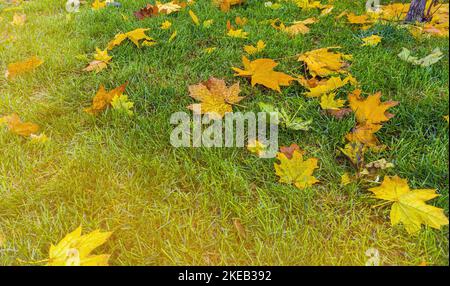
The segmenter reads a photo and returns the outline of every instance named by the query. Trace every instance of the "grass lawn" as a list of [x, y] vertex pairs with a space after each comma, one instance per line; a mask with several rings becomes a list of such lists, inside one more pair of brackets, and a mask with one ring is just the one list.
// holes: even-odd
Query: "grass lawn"
[[[321, 47], [340, 46], [343, 53], [354, 55], [349, 69], [365, 93], [381, 92], [383, 101], [396, 100], [400, 104], [389, 111], [396, 115], [376, 135], [388, 147], [384, 152], [367, 154], [367, 162], [385, 158], [396, 166], [382, 173], [407, 178], [412, 189], [433, 188], [442, 196], [428, 202], [448, 212], [449, 188], [448, 155], [449, 139], [448, 124], [442, 117], [448, 114], [449, 103], [448, 82], [448, 38], [425, 38], [417, 41], [406, 29], [397, 29], [393, 23], [378, 24], [366, 31], [334, 18], [344, 10], [360, 14], [365, 12], [365, 1], [335, 0], [333, 13], [310, 26], [310, 33], [292, 38], [261, 21], [278, 18], [287, 23], [320, 15], [318, 9], [301, 10], [293, 4], [282, 2], [283, 8], [276, 10], [265, 7], [262, 0], [252, 0], [225, 13], [211, 5], [209, 0], [198, 0], [191, 8], [201, 20], [214, 19], [210, 29], [195, 26], [186, 9], [178, 13], [137, 20], [132, 13], [145, 5], [149, 0], [121, 0], [122, 7], [92, 11], [89, 3], [81, 6], [79, 13], [67, 15], [64, 0], [33, 0], [21, 4], [22, 10], [0, 11], [0, 34], [5, 31], [16, 38], [14, 42], [0, 44], [0, 71], [6, 70], [8, 64], [36, 55], [44, 60], [44, 64], [31, 73], [10, 80], [0, 77], [0, 116], [16, 112], [22, 119], [39, 124], [50, 140], [45, 145], [37, 145], [4, 129], [0, 129], [0, 265], [24, 265], [47, 258], [50, 244], [54, 244], [81, 224], [85, 233], [98, 228], [114, 232], [111, 238], [94, 252], [111, 254], [110, 265], [364, 265], [368, 258], [365, 253], [368, 248], [378, 248], [382, 265], [448, 265], [448, 225], [439, 230], [425, 227], [416, 235], [409, 235], [402, 225], [391, 227], [388, 207], [376, 207], [380, 202], [360, 184], [341, 185], [341, 174], [355, 170], [337, 151], [345, 145], [344, 137], [355, 125], [354, 115], [338, 120], [321, 112], [318, 99], [304, 97], [305, 88], [293, 83], [278, 93], [260, 86], [252, 87], [247, 79], [234, 77], [232, 67], [242, 67], [243, 46], [264, 40], [267, 46], [262, 53], [251, 58], [269, 58], [281, 63], [276, 69], [292, 75], [304, 72], [295, 55]], [[303, 190], [279, 182], [273, 167], [275, 159], [261, 159], [243, 148], [173, 148], [169, 140], [174, 126], [168, 121], [172, 113], [182, 111], [196, 101], [189, 97], [188, 86], [207, 80], [210, 76], [226, 79], [227, 83], [240, 82], [244, 99], [233, 111], [258, 111], [258, 102], [266, 102], [294, 113], [300, 108], [299, 116], [314, 120], [310, 131], [292, 131], [280, 129], [280, 146], [295, 143], [319, 160], [319, 169], [314, 173], [320, 183]], [[110, 51], [112, 58], [108, 68], [96, 74], [83, 71], [98, 46], [103, 49], [117, 33], [130, 31], [138, 28], [151, 28], [146, 33], [158, 42], [155, 46], [138, 48], [128, 41]], [[118, 116], [110, 110], [95, 117], [84, 112], [102, 83], [109, 90], [129, 81], [126, 93], [135, 104], [133, 117]], [[422, 58], [438, 46], [445, 55], [441, 61], [427, 68], [412, 65], [396, 57], [404, 46]], [[226, 22], [237, 16], [247, 17], [248, 40], [226, 37]], [[361, 38], [375, 33], [382, 36], [384, 41], [376, 47], [361, 47]], [[24, 26], [9, 25], [15, 12], [24, 12], [28, 18]], [[159, 29], [166, 19], [174, 25], [168, 30]], [[344, 96], [352, 89], [348, 86], [338, 90]], [[167, 40], [175, 29], [178, 35], [171, 43]], [[205, 53], [204, 48], [217, 47], [212, 53]]]

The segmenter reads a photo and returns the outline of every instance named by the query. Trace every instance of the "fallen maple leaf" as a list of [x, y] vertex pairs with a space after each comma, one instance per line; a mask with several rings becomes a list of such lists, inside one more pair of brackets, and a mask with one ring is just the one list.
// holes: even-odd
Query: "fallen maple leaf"
[[277, 176], [279, 176], [279, 182], [282, 183], [293, 184], [299, 189], [304, 189], [318, 182], [318, 181], [313, 175], [314, 170], [318, 168], [318, 159], [312, 158], [305, 160], [303, 158], [303, 154], [298, 151], [294, 151], [291, 159], [288, 159], [286, 155], [282, 153], [277, 153], [277, 159], [281, 162], [278, 164], [274, 164]]
[[390, 214], [391, 224], [394, 226], [400, 223], [404, 225], [408, 233], [414, 234], [420, 231], [422, 224], [427, 225], [433, 228], [439, 229], [444, 225], [448, 225], [449, 222], [442, 209], [426, 204], [427, 201], [439, 196], [434, 189], [424, 189], [410, 190], [406, 179], [403, 179], [397, 176], [392, 177], [386, 176], [380, 187], [371, 188], [368, 190], [375, 194], [375, 198], [393, 202]]
[[288, 147], [286, 146], [281, 146], [280, 149], [280, 153], [283, 153], [288, 159], [292, 159], [293, 154], [295, 151], [300, 152], [303, 156], [305, 153], [305, 151], [301, 150], [299, 146], [297, 144], [293, 143]]
[[202, 102], [198, 104], [193, 104], [187, 107], [195, 112], [200, 111], [201, 114], [208, 114], [209, 117], [214, 119], [221, 118], [228, 112], [232, 112], [232, 105], [233, 105], [241, 101], [244, 97], [238, 96], [240, 92], [239, 83], [237, 83], [228, 88], [224, 80], [214, 78], [210, 78], [207, 82], [189, 86], [190, 96], [195, 99]]
[[213, 4], [214, 4], [219, 7], [220, 7], [221, 11], [226, 12], [228, 12], [231, 8], [233, 6], [238, 5], [244, 3], [245, 0], [213, 0]]
[[339, 47], [329, 47], [327, 48], [323, 48], [310, 51], [300, 55], [298, 61], [304, 62], [307, 66], [310, 73], [313, 77], [318, 76], [324, 77], [333, 74], [338, 73], [342, 73], [346, 72], [344, 69], [348, 64], [344, 61], [352, 58], [350, 55], [346, 55], [341, 53], [331, 52], [328, 50]]
[[44, 62], [39, 58], [35, 56], [23, 61], [9, 64], [5, 73], [5, 78], [9, 79], [13, 78], [21, 74], [29, 72], [35, 69], [40, 66]]
[[353, 142], [358, 142], [363, 144], [366, 146], [370, 147], [374, 147], [378, 145], [379, 141], [375, 134], [377, 132], [382, 128], [382, 124], [362, 124], [364, 125], [359, 125], [355, 128], [348, 134], [345, 137], [348, 141]]
[[244, 39], [248, 38], [248, 32], [246, 32], [241, 29], [234, 30], [233, 28], [232, 28], [228, 30], [227, 36], [236, 38], [240, 38]]
[[92, 3], [92, 10], [99, 10], [106, 7], [106, 2], [108, 1], [104, 1], [96, 0]]
[[381, 37], [377, 35], [371, 35], [371, 36], [363, 38], [362, 40], [364, 43], [360, 46], [377, 46], [381, 41], [383, 37]]
[[150, 37], [145, 34], [146, 31], [150, 29], [146, 28], [139, 28], [132, 31], [125, 33], [121, 33], [117, 34], [113, 40], [108, 43], [108, 48], [106, 49], [110, 50], [119, 45], [125, 40], [128, 39], [134, 43], [139, 49], [140, 46], [140, 42], [142, 41], [143, 46], [148, 46], [153, 45], [156, 43], [154, 39]]
[[247, 146], [247, 150], [255, 154], [259, 157], [263, 157], [267, 151], [267, 146], [259, 141], [255, 139], [255, 140], [250, 141], [248, 145]]
[[346, 101], [342, 99], [335, 99], [336, 94], [335, 93], [331, 93], [327, 95], [326, 94], [321, 96], [321, 100], [320, 105], [322, 109], [327, 110], [338, 110], [342, 107], [343, 107]]
[[256, 45], [256, 47], [252, 45], [248, 45], [244, 46], [244, 50], [247, 54], [252, 55], [260, 52], [264, 50], [266, 46], [266, 45], [263, 40], [259, 40]]
[[418, 65], [423, 67], [427, 67], [436, 63], [442, 59], [443, 58], [443, 54], [440, 50], [439, 48], [434, 49], [431, 53], [425, 57], [421, 58], [420, 59], [414, 56], [411, 56], [411, 51], [406, 48], [402, 48], [402, 52], [398, 53], [398, 57], [403, 60], [411, 63], [415, 65]]
[[373, 95], [369, 95], [366, 99], [361, 98], [361, 90], [356, 90], [348, 96], [349, 104], [350, 108], [355, 112], [356, 118], [359, 123], [365, 125], [377, 124], [388, 121], [390, 119], [395, 116], [392, 114], [387, 112], [388, 109], [397, 105], [398, 105], [398, 101], [393, 101], [381, 102], [381, 93], [377, 93]]
[[36, 134], [39, 130], [39, 126], [36, 124], [29, 122], [22, 122], [18, 115], [14, 112], [13, 114], [6, 116], [0, 118], [0, 127], [2, 124], [6, 124], [10, 132], [11, 132], [24, 137], [28, 137], [32, 135], [32, 134]]
[[56, 246], [52, 244], [50, 247], [49, 254], [48, 266], [107, 266], [110, 255], [106, 254], [98, 255], [91, 255], [91, 252], [96, 248], [105, 243], [112, 233], [113, 232], [102, 232], [99, 230], [95, 230], [85, 235], [81, 235], [82, 230], [81, 226], [74, 231], [66, 235]]
[[166, 21], [163, 22], [160, 27], [162, 30], [166, 30], [170, 28], [172, 25], [172, 23], [171, 22], [166, 20]]
[[140, 20], [142, 20], [146, 18], [156, 16], [159, 14], [159, 10], [157, 6], [155, 5], [147, 4], [146, 7], [142, 8], [135, 12], [134, 13], [135, 17]]
[[108, 64], [112, 57], [108, 55], [108, 53], [107, 49], [103, 51], [97, 48], [96, 49], [96, 53], [94, 56], [94, 61], [91, 61], [87, 67], [82, 70], [85, 71], [94, 71], [97, 73], [106, 68]]
[[93, 99], [92, 106], [89, 108], [85, 109], [85, 112], [95, 115], [101, 112], [107, 108], [109, 106], [110, 106], [113, 100], [116, 96], [121, 97], [128, 83], [126, 83], [108, 92], [104, 87], [105, 86], [101, 85], [98, 91]]
[[18, 26], [23, 26], [25, 24], [26, 20], [26, 14], [20, 14], [14, 13], [12, 23], [11, 21], [11, 25]]
[[363, 166], [365, 159], [365, 154], [367, 150], [366, 146], [359, 142], [350, 142], [346, 144], [344, 148], [339, 148], [339, 149], [352, 163], [355, 166], [359, 169], [359, 167]]
[[329, 110], [331, 109], [326, 110], [326, 113], [337, 119], [342, 119], [347, 116], [353, 112], [351, 108], [340, 108], [342, 109], [334, 110]]
[[301, 21], [295, 21], [293, 24], [293, 25], [286, 27], [283, 29], [282, 30], [291, 36], [295, 36], [299, 34], [305, 34], [309, 33], [310, 29], [307, 25], [312, 24], [317, 22], [317, 19], [313, 18], [308, 18], [308, 19]]
[[349, 79], [347, 78], [343, 80], [339, 77], [330, 77], [332, 78], [322, 80], [317, 82], [317, 86], [309, 88], [309, 92], [304, 93], [308, 97], [320, 97], [320, 96], [331, 92], [342, 87], [348, 83]]
[[244, 55], [242, 59], [244, 67], [244, 70], [237, 68], [231, 68], [236, 72], [235, 76], [250, 77], [252, 86], [255, 86], [256, 84], [260, 84], [268, 88], [281, 92], [280, 86], [289, 86], [290, 82], [294, 80], [294, 78], [286, 74], [281, 72], [277, 72], [273, 70], [278, 64], [274, 60], [270, 59], [259, 59], [252, 61], [248, 60]]
[[173, 1], [165, 3], [161, 3], [157, 1], [156, 0], [156, 5], [158, 8], [160, 12], [160, 13], [169, 15], [170, 14], [180, 11], [183, 7], [185, 5], [182, 5], [176, 1]]

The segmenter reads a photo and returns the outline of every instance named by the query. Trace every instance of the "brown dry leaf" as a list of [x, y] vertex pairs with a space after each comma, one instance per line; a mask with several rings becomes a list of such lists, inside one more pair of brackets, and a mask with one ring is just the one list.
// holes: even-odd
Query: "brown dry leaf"
[[301, 150], [299, 146], [297, 144], [293, 143], [289, 146], [290, 147], [284, 146], [280, 147], [280, 153], [283, 153], [288, 159], [292, 159], [293, 154], [295, 151], [300, 152], [303, 156], [305, 153], [305, 151]]
[[7, 71], [5, 72], [5, 76], [8, 80], [9, 79], [13, 78], [21, 74], [29, 72], [35, 69], [40, 66], [44, 62], [39, 58], [35, 56], [34, 56], [22, 62], [20, 62], [12, 63], [8, 65]]
[[135, 17], [140, 20], [142, 20], [149, 17], [153, 17], [158, 15], [159, 14], [159, 10], [157, 6], [155, 5], [147, 4], [146, 7], [142, 8], [135, 12], [134, 13]]
[[6, 124], [10, 132], [11, 132], [24, 137], [28, 137], [32, 135], [32, 134], [36, 134], [39, 130], [39, 126], [36, 124], [28, 122], [22, 122], [18, 115], [14, 112], [13, 114], [0, 118], [0, 127], [2, 123], [3, 124]]
[[270, 59], [258, 59], [254, 61], [251, 61], [243, 55], [242, 59], [244, 67], [244, 70], [237, 68], [231, 68], [236, 72], [235, 76], [250, 77], [252, 86], [259, 84], [276, 91], [281, 92], [280, 86], [289, 86], [291, 81], [295, 80], [294, 78], [286, 74], [281, 72], [277, 72], [273, 70], [278, 64], [274, 60]]
[[126, 83], [108, 92], [104, 87], [105, 86], [101, 85], [98, 91], [93, 99], [92, 106], [89, 108], [85, 109], [85, 112], [95, 115], [101, 112], [111, 105], [113, 98], [117, 96], [118, 97], [122, 96], [128, 83]]
[[189, 86], [190, 96], [202, 103], [189, 105], [188, 108], [192, 110], [196, 113], [200, 111], [200, 114], [207, 114], [211, 118], [217, 119], [223, 117], [225, 113], [232, 112], [232, 105], [233, 105], [241, 101], [244, 97], [239, 97], [240, 90], [239, 83], [237, 83], [228, 88], [224, 80], [218, 79], [212, 77], [204, 83]]
[[246, 231], [239, 218], [233, 218], [233, 224], [236, 229], [237, 232], [240, 237], [245, 238], [246, 236]]
[[327, 113], [337, 119], [342, 119], [347, 116], [353, 112], [351, 108], [340, 108], [342, 109], [334, 110], [326, 110]]

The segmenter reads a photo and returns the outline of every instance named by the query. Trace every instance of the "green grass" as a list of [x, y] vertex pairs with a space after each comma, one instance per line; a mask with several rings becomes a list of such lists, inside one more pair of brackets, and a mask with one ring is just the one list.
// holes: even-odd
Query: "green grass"
[[[433, 265], [448, 265], [448, 226], [441, 231], [425, 228], [416, 236], [409, 236], [402, 226], [390, 227], [389, 208], [372, 208], [381, 201], [373, 200], [362, 185], [340, 186], [340, 175], [353, 168], [337, 156], [337, 150], [344, 145], [344, 135], [355, 125], [352, 117], [339, 121], [321, 113], [318, 101], [305, 98], [299, 84], [284, 88], [281, 94], [259, 87], [251, 88], [247, 80], [233, 77], [232, 66], [240, 68], [243, 44], [254, 44], [261, 38], [268, 46], [260, 56], [275, 59], [280, 62], [278, 70], [293, 74], [301, 73], [300, 65], [292, 56], [316, 48], [340, 45], [343, 52], [354, 56], [350, 70], [367, 93], [382, 92], [384, 100], [397, 100], [401, 104], [391, 110], [397, 115], [377, 134], [388, 149], [380, 154], [370, 154], [367, 161], [385, 158], [396, 163], [386, 174], [407, 178], [412, 188], [435, 188], [441, 196], [431, 203], [448, 211], [448, 125], [441, 117], [448, 114], [448, 57], [428, 68], [417, 67], [401, 61], [397, 56], [403, 46], [424, 57], [436, 46], [448, 55], [448, 39], [426, 39], [417, 42], [407, 31], [388, 25], [377, 25], [365, 33], [333, 18], [345, 9], [362, 14], [365, 1], [335, 1], [334, 13], [313, 25], [309, 34], [292, 39], [267, 25], [258, 24], [263, 20], [279, 18], [286, 23], [319, 15], [315, 10], [306, 12], [287, 4], [280, 10], [267, 9], [259, 0], [248, 0], [247, 5], [233, 9], [227, 14], [220, 12], [205, 0], [199, 0], [192, 8], [201, 20], [214, 19], [214, 24], [209, 30], [195, 27], [186, 10], [177, 14], [137, 21], [131, 13], [146, 4], [147, 0], [121, 1], [124, 7], [93, 11], [85, 5], [80, 12], [67, 19], [63, 0], [28, 1], [23, 6], [28, 22], [22, 27], [9, 26], [14, 11], [0, 12], [1, 28], [16, 37], [16, 42], [0, 46], [0, 70], [5, 70], [7, 64], [37, 55], [46, 62], [34, 72], [11, 81], [0, 78], [0, 115], [16, 112], [25, 120], [38, 123], [51, 139], [45, 146], [37, 146], [11, 133], [0, 131], [0, 233], [4, 238], [4, 245], [0, 249], [0, 265], [14, 265], [47, 258], [50, 245], [81, 224], [86, 232], [97, 228], [114, 231], [113, 237], [96, 253], [112, 253], [110, 264], [118, 265], [365, 265], [367, 248], [378, 248], [384, 265], [416, 265], [423, 261]], [[280, 131], [280, 145], [298, 144], [320, 160], [320, 169], [315, 173], [321, 183], [303, 191], [277, 182], [272, 159], [259, 159], [242, 148], [173, 148], [168, 140], [172, 129], [168, 119], [173, 112], [184, 111], [193, 101], [188, 95], [187, 86], [206, 80], [211, 76], [241, 82], [243, 95], [248, 97], [236, 111], [258, 110], [257, 102], [264, 101], [294, 112], [302, 105], [301, 117], [314, 119], [312, 130], [307, 132]], [[158, 40], [158, 45], [140, 49], [127, 42], [109, 53], [114, 57], [108, 69], [97, 74], [80, 72], [88, 62], [76, 59], [85, 53], [90, 59], [96, 47], [104, 48], [116, 33], [142, 27], [151, 28], [148, 34]], [[126, 92], [135, 103], [135, 116], [131, 118], [119, 117], [108, 111], [94, 118], [82, 110], [88, 107], [100, 84], [113, 88], [129, 80]], [[248, 41], [225, 36], [225, 20], [248, 16]], [[360, 38], [375, 32], [385, 38], [377, 48], [360, 47]], [[233, 218], [240, 219], [248, 235], [241, 238], [233, 225]], [[166, 32], [158, 28], [167, 19], [174, 23], [172, 29]], [[171, 43], [166, 42], [174, 28], [179, 36]], [[219, 47], [213, 54], [204, 54], [203, 47]], [[345, 95], [348, 88], [343, 88], [339, 93]]]

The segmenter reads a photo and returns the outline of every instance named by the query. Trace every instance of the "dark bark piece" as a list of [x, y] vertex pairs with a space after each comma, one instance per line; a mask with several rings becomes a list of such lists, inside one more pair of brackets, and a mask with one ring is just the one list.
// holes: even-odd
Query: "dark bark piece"
[[426, 0], [412, 0], [411, 3], [410, 8], [406, 17], [405, 21], [410, 22], [421, 22], [425, 21], [425, 16]]

